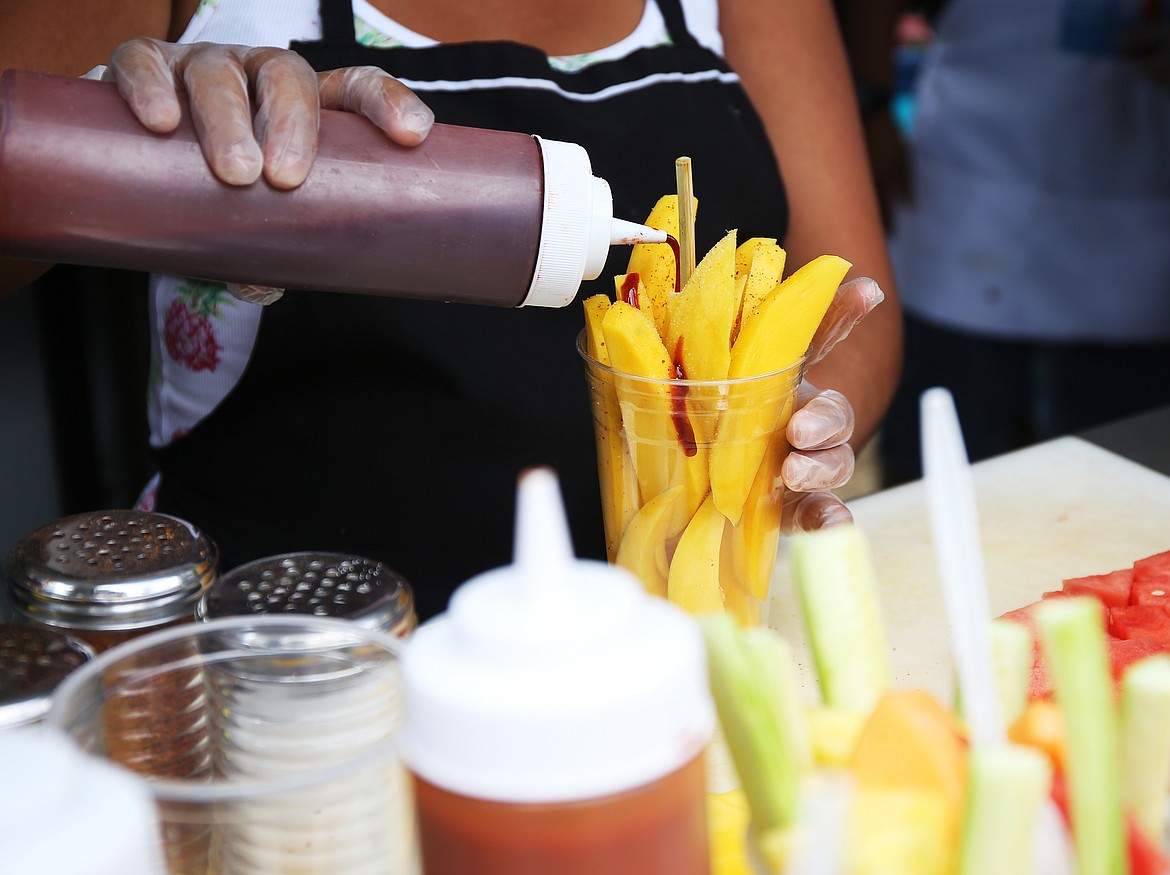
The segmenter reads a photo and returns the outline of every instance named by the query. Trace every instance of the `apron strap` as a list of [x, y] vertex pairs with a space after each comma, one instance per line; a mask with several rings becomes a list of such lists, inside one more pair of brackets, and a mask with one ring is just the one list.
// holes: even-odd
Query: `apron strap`
[[354, 16], [351, 0], [319, 0], [319, 12], [322, 23], [322, 43], [333, 46], [344, 46], [353, 45], [356, 41], [356, 35], [354, 23]]
[[698, 46], [698, 42], [687, 27], [685, 17], [680, 0], [647, 0], [647, 2], [656, 2], [663, 17], [665, 25], [673, 43], [677, 46]]

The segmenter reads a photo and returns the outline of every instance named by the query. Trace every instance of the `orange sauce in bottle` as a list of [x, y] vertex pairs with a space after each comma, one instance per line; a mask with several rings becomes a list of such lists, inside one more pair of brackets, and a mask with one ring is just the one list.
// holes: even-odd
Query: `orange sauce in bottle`
[[423, 868], [426, 875], [644, 875], [703, 875], [709, 874], [704, 759], [701, 754], [677, 770], [649, 784], [600, 798], [569, 802], [529, 804], [483, 800], [448, 792], [417, 776], [413, 780]]

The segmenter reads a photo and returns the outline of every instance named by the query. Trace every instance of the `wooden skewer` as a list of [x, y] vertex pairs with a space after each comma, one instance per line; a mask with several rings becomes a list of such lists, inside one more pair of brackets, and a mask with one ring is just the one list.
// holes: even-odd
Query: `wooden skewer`
[[685, 155], [676, 159], [676, 183], [678, 198], [678, 210], [679, 228], [678, 239], [680, 255], [679, 275], [680, 285], [676, 291], [682, 292], [694, 270], [696, 262], [696, 253], [694, 233], [694, 224], [695, 218], [691, 159]]

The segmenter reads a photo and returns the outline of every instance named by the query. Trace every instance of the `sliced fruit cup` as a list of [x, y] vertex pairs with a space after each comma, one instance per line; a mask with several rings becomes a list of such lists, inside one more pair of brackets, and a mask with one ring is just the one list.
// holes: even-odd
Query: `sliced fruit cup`
[[609, 560], [634, 572], [649, 592], [667, 598], [695, 615], [729, 612], [745, 626], [760, 624], [768, 594], [780, 533], [783, 499], [781, 466], [790, 448], [785, 435], [803, 372], [803, 360], [782, 371], [747, 378], [712, 381], [654, 379], [619, 372], [587, 355], [584, 331], [577, 348], [585, 361], [596, 435], [600, 483]]

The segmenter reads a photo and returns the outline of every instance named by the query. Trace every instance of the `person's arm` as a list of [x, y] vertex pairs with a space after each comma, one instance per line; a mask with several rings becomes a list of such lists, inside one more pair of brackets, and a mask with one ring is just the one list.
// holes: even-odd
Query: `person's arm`
[[[111, 3], [92, 0], [58, 0], [54, 2], [0, 2], [0, 72], [11, 67], [69, 76], [79, 76], [105, 62], [114, 48], [123, 41], [137, 35], [167, 37], [172, 25], [172, 0], [115, 0]], [[0, 259], [0, 298], [18, 291], [50, 268], [51, 264], [24, 260]]]
[[886, 297], [825, 359], [811, 369], [807, 379], [820, 389], [837, 389], [851, 401], [857, 418], [852, 443], [858, 448], [877, 430], [897, 384], [901, 363], [901, 315], [858, 115], [851, 74], [830, 0], [790, 0], [782, 5], [760, 0], [720, 0], [720, 26], [727, 56], [760, 114], [775, 151], [788, 194], [791, 217], [789, 232], [784, 242], [790, 271], [821, 254], [837, 254], [853, 263], [852, 277], [867, 276], [877, 280]]

